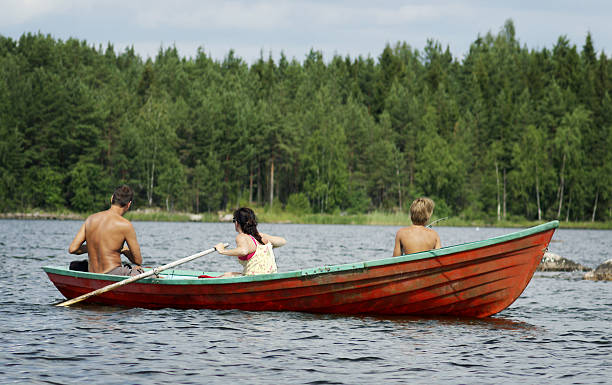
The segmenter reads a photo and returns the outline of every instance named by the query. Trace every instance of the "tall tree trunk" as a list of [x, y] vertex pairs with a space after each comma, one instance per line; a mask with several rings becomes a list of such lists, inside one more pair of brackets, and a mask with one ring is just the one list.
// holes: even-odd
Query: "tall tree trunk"
[[197, 215], [199, 212], [199, 180], [197, 174], [194, 173], [192, 181], [192, 190], [194, 194], [192, 202], [192, 209]]
[[270, 170], [270, 179], [269, 198], [269, 202], [271, 208], [273, 206], [274, 190], [274, 155], [271, 159]]
[[327, 211], [328, 205], [329, 188], [327, 189], [326, 190], [324, 200], [324, 211]]
[[112, 163], [111, 151], [112, 145], [112, 137], [111, 126], [109, 123], [107, 133], [108, 137], [107, 156], [108, 165], [109, 171], [109, 175], [113, 176], [112, 175], [112, 168], [113, 170]]
[[409, 163], [409, 186], [413, 187], [414, 175], [414, 169], [412, 161], [410, 162]]
[[507, 210], [506, 212], [507, 202], [507, 191], [506, 187], [507, 185], [506, 170], [504, 167], [503, 172], [503, 218], [505, 221]]
[[569, 217], [571, 205], [572, 197], [571, 188], [570, 190], [569, 200], [568, 202], [566, 214], [566, 218], [565, 221], [567, 222], [569, 221]]
[[[229, 181], [229, 169], [225, 167], [224, 172], [224, 180], [222, 192], [222, 208], [226, 208], [229, 202], [229, 193], [228, 189]], [[226, 156], [225, 160], [226, 164], [229, 163], [230, 158], [230, 154], [226, 154]]]
[[591, 222], [594, 222], [595, 220], [597, 208], [598, 202], [598, 188], [596, 191], [596, 195], [593, 210], [592, 215]]
[[396, 170], [396, 174], [398, 182], [398, 201], [400, 213], [402, 210], [402, 195], [401, 182], [399, 166], [397, 166]]
[[538, 221], [541, 221], [541, 211], [540, 200], [539, 183], [539, 179], [537, 173], [537, 166], [536, 168], [536, 195], [537, 207], [538, 217]]
[[[277, 197], [278, 201], [280, 198], [280, 193], [281, 183], [275, 183], [275, 197]], [[280, 180], [280, 176], [279, 176], [275, 178], [279, 180]]]
[[558, 193], [559, 198], [559, 202], [557, 215], [557, 219], [559, 219], [561, 214], [563, 200], [564, 188], [564, 168], [566, 159], [566, 155], [564, 153], [563, 157], [561, 171], [560, 175], [560, 179], [559, 194]]
[[153, 188], [154, 184], [155, 161], [156, 159], [156, 142], [154, 142], [153, 156], [152, 158], [151, 171], [149, 181], [149, 185], [147, 190], [148, 200], [148, 204], [150, 208], [152, 205]]
[[497, 190], [496, 188], [497, 194], [497, 221], [501, 221], [501, 211], [500, 192], [500, 188], [499, 173], [497, 161], [495, 161], [496, 180]]
[[154, 182], [155, 162], [155, 157], [154, 155], [151, 170], [150, 180], [148, 192], [148, 202], [150, 208], [152, 205], [152, 199]]
[[[154, 176], [156, 159], [157, 149], [157, 136], [154, 136], [153, 139], [153, 150], [152, 163], [150, 181], [149, 189], [148, 194], [148, 199], [149, 207], [153, 206], [152, 205], [152, 200], [154, 184]], [[160, 119], [161, 113], [157, 113], [157, 125], [155, 129], [155, 135], [159, 132], [160, 126]], [[149, 105], [149, 109], [151, 108]]]
[[249, 178], [249, 204], [252, 204], [253, 202], [253, 175], [252, 166], [250, 167]]
[[262, 190], [261, 185], [262, 187], [261, 174], [261, 166], [258, 162], [257, 171], [257, 204], [260, 205], [261, 205], [262, 201]]
[[196, 188], [196, 214], [199, 214], [199, 190], [200, 189]]

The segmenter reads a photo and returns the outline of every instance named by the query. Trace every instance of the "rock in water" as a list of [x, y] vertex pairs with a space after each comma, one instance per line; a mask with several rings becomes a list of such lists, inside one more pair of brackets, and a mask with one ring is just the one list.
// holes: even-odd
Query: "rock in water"
[[582, 265], [560, 256], [550, 252], [546, 252], [543, 257], [540, 264], [535, 271], [550, 272], [557, 272], [564, 271], [562, 272], [575, 271], [587, 271], [591, 270], [591, 269]]
[[219, 221], [222, 222], [232, 222], [233, 218], [233, 215], [231, 214], [224, 214], [226, 215], [220, 214], [219, 217]]
[[189, 217], [190, 221], [196, 222], [198, 221], [202, 221], [202, 215], [200, 214], [190, 214]]
[[594, 270], [589, 272], [584, 275], [584, 279], [593, 280], [603, 280], [612, 281], [612, 259], [609, 259], [599, 266]]

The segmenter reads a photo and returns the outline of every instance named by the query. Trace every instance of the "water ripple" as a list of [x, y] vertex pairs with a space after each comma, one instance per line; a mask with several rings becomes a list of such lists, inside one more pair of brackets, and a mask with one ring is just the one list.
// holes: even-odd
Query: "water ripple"
[[[521, 297], [509, 308], [496, 316], [481, 320], [452, 317], [409, 317], [353, 316], [225, 310], [128, 309], [81, 304], [70, 308], [59, 308], [52, 305], [64, 299], [39, 268], [43, 264], [67, 265], [72, 258], [64, 251], [80, 225], [78, 221], [56, 222], [0, 221], [0, 252], [6, 277], [0, 281], [0, 293], [4, 299], [0, 308], [0, 372], [4, 383], [99, 384], [152, 383], [211, 384], [244, 383], [258, 384], [453, 383], [608, 383], [612, 339], [608, 330], [612, 320], [612, 292], [607, 284], [595, 284], [574, 274], [536, 275]], [[286, 236], [290, 243], [278, 251], [283, 270], [378, 258], [384, 249], [381, 245], [392, 244], [396, 226], [316, 226], [262, 224], [261, 230]], [[221, 239], [234, 239], [227, 224], [184, 224], [137, 222], [136, 227], [148, 264], [168, 262], [170, 250], [187, 256]], [[612, 248], [612, 232], [587, 233], [560, 231], [563, 241], [551, 244], [555, 252], [584, 264], [595, 266], [604, 251]], [[508, 233], [506, 229], [463, 229], [439, 228], [441, 236], [449, 244]], [[192, 262], [184, 267], [202, 270], [227, 271], [237, 268], [232, 259], [211, 257]], [[335, 246], [313, 254], [313, 244]], [[580, 244], [581, 233], [590, 238], [591, 245]], [[25, 250], [15, 245], [31, 245]], [[53, 235], [38, 239], [42, 233]]]

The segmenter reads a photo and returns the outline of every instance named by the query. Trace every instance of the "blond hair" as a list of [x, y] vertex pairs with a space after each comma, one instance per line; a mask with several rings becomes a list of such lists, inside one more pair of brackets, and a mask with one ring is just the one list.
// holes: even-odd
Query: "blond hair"
[[430, 218], [433, 212], [435, 205], [434, 201], [425, 197], [421, 197], [414, 200], [410, 206], [410, 210], [411, 220], [413, 224], [418, 225], [425, 225]]

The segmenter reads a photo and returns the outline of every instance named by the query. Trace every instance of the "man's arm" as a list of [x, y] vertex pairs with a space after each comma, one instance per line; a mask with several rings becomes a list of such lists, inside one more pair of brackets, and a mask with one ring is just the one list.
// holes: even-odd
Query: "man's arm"
[[85, 234], [85, 222], [83, 224], [73, 240], [69, 247], [69, 253], [77, 255], [83, 254], [88, 252], [86, 243], [83, 243], [86, 241]]
[[125, 239], [127, 243], [129, 249], [126, 253], [125, 247], [121, 252], [133, 263], [137, 265], [142, 265], [142, 258], [139, 245], [137, 239], [135, 231], [132, 224], [128, 222], [128, 227], [125, 233]]
[[401, 244], [399, 233], [399, 230], [396, 234], [395, 240], [395, 244], [393, 253], [393, 257], [399, 256], [402, 255]]

